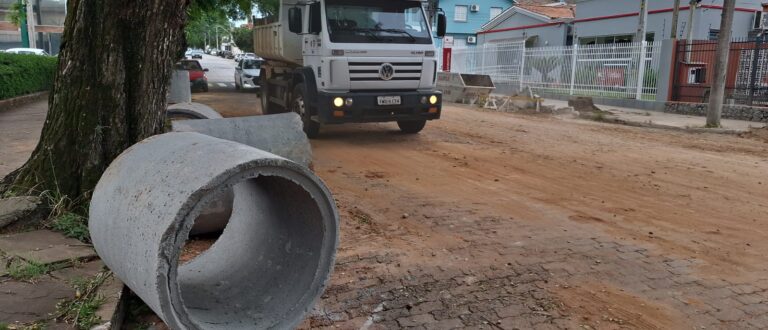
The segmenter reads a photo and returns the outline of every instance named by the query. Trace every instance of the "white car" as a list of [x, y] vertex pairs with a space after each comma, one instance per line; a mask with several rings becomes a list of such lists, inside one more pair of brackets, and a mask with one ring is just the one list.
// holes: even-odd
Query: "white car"
[[235, 81], [236, 89], [239, 89], [247, 87], [252, 87], [259, 88], [259, 81], [261, 66], [263, 60], [246, 58], [239, 61], [235, 69]]
[[6, 53], [17, 54], [38, 55], [45, 56], [49, 56], [49, 54], [45, 51], [41, 49], [31, 48], [13, 48], [5, 50]]

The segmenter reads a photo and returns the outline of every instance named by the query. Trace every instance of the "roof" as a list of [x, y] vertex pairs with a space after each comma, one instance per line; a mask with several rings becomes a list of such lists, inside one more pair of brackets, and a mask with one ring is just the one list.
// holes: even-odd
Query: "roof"
[[552, 6], [540, 5], [533, 5], [520, 4], [518, 7], [549, 18], [552, 19], [570, 19], [575, 18], [575, 11], [574, 13], [575, 6], [571, 5]]
[[509, 8], [493, 19], [481, 27], [481, 31], [487, 31], [496, 27], [517, 13], [528, 16], [546, 23], [564, 22], [575, 18], [575, 10], [576, 6], [572, 4], [548, 0], [529, 0], [525, 1], [520, 1], [515, 5]]

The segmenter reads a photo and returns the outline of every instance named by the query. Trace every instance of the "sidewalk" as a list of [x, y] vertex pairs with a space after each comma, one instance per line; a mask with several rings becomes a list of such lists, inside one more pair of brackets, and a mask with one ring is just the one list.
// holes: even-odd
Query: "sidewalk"
[[24, 164], [37, 144], [46, 117], [48, 101], [44, 100], [25, 105], [14, 109], [0, 111], [0, 178]]
[[[628, 108], [600, 105], [595, 105], [602, 110], [611, 112], [617, 119], [628, 123], [663, 128], [690, 129], [703, 129], [707, 118], [701, 117], [673, 114], [656, 111], [650, 111]], [[761, 128], [768, 125], [765, 123], [738, 120], [722, 119], [723, 128], [718, 132], [748, 132], [752, 128]], [[568, 107], [568, 102], [559, 100], [545, 99], [543, 104], [557, 108]]]

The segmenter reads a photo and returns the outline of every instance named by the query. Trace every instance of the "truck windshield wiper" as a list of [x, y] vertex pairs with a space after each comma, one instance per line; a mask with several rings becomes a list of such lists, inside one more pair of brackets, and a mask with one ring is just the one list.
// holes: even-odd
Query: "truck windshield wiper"
[[400, 29], [378, 29], [373, 31], [380, 31], [390, 33], [398, 33], [407, 35], [411, 41], [411, 42], [415, 42], [416, 41], [416, 37], [415, 37], [410, 33], [404, 30]]
[[375, 30], [367, 28], [340, 28], [335, 30], [340, 31], [362, 32], [364, 33], [372, 39], [376, 40], [377, 41], [382, 41], [383, 39], [374, 33]]

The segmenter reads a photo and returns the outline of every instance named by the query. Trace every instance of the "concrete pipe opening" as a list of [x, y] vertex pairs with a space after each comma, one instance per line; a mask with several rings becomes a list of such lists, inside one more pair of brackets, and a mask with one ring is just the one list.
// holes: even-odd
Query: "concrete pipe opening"
[[[291, 328], [299, 324], [321, 294], [332, 269], [338, 237], [338, 216], [332, 197], [321, 181], [303, 167], [280, 157], [239, 144], [193, 133], [171, 133], [149, 139], [128, 150], [110, 165], [95, 190], [91, 208], [91, 227], [94, 245], [105, 263], [173, 329], [238, 329]], [[186, 263], [179, 262], [183, 247], [197, 216], [230, 188], [235, 193], [230, 220], [220, 237], [210, 248]]]

